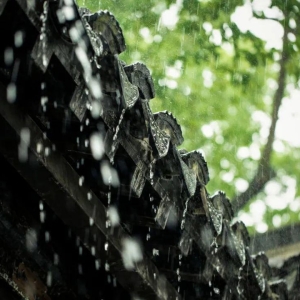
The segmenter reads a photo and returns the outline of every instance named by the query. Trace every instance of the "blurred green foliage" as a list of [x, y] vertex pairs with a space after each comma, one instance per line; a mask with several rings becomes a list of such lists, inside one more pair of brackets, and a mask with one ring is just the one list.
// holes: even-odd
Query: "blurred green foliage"
[[[230, 199], [241, 191], [241, 182], [246, 186], [257, 170], [261, 151], [267, 139], [260, 132], [262, 125], [253, 118], [254, 112], [262, 112], [271, 118], [272, 106], [272, 98], [276, 90], [276, 85], [270, 86], [270, 78], [276, 83], [278, 76], [278, 59], [281, 55], [281, 50], [265, 48], [265, 42], [248, 31], [242, 32], [231, 18], [237, 7], [245, 3], [241, 0], [186, 0], [180, 1], [164, 0], [79, 0], [78, 5], [88, 7], [91, 11], [108, 10], [113, 13], [121, 25], [128, 49], [120, 56], [127, 64], [138, 61], [144, 62], [152, 72], [156, 90], [156, 98], [151, 101], [152, 111], [169, 110], [175, 115], [182, 127], [185, 141], [182, 147], [188, 150], [203, 149], [209, 168], [211, 181], [208, 185], [208, 190], [211, 194], [220, 189], [225, 191]], [[288, 26], [290, 19], [299, 20], [299, 1], [295, 0], [286, 1], [274, 0], [270, 8], [277, 7], [285, 17], [275, 21], [295, 34], [296, 40], [290, 38], [287, 46], [289, 58], [287, 66], [288, 74], [286, 84], [291, 84], [297, 87], [299, 76], [299, 27]], [[293, 147], [284, 141], [279, 141], [284, 147], [284, 151], [273, 151], [271, 164], [278, 174], [274, 181], [284, 188], [282, 177], [288, 176], [297, 182], [295, 198], [300, 196], [299, 184], [300, 180], [300, 160], [299, 148]], [[288, 204], [284, 209], [276, 210], [267, 204], [262, 220], [270, 228], [274, 228], [273, 215], [285, 216], [282, 220], [281, 225], [298, 222], [300, 217], [297, 209], [290, 211]], [[170, 19], [171, 23], [178, 17], [177, 24], [166, 26], [162, 23], [162, 15], [173, 10], [179, 12]], [[247, 158], [237, 155], [241, 149], [251, 149]], [[254, 18], [266, 19], [265, 13], [253, 11]], [[252, 200], [265, 199], [267, 191], [263, 191]], [[250, 202], [245, 208], [246, 213], [250, 208]], [[254, 224], [250, 230], [254, 231]]]

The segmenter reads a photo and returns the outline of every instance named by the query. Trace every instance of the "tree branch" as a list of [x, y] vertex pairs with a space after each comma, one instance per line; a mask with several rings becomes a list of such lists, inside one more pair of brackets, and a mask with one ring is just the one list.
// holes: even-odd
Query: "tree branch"
[[278, 82], [278, 87], [274, 95], [273, 104], [272, 119], [267, 142], [263, 150], [260, 162], [256, 173], [249, 185], [248, 189], [244, 192], [237, 196], [233, 198], [232, 203], [233, 209], [235, 214], [245, 206], [248, 202], [251, 199], [260, 192], [268, 181], [276, 176], [275, 172], [270, 165], [270, 160], [273, 148], [273, 143], [275, 138], [275, 134], [276, 126], [278, 119], [278, 114], [284, 93], [285, 88], [286, 72], [286, 64], [288, 59], [287, 38], [287, 31], [284, 27], [283, 43], [283, 47], [282, 54], [280, 62], [280, 69], [277, 82]]

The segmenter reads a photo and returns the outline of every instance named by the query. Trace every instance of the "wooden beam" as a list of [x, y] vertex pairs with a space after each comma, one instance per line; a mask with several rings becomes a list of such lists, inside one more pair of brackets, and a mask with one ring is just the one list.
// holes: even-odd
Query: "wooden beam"
[[283, 261], [290, 257], [295, 255], [300, 254], [300, 224], [295, 224], [274, 230], [261, 234], [257, 234], [251, 238], [250, 249], [252, 254], [256, 253], [260, 251], [264, 251], [268, 257], [271, 265], [279, 265], [283, 263]]
[[[106, 208], [95, 194], [85, 183], [79, 185], [80, 176], [76, 172], [66, 160], [60, 152], [56, 151], [52, 151], [49, 155], [44, 151], [37, 150], [37, 144], [42, 145], [43, 149], [52, 149], [52, 144], [50, 140], [44, 136], [43, 132], [31, 118], [30, 116], [24, 113], [15, 105], [11, 105], [6, 101], [5, 92], [5, 87], [0, 83], [0, 113], [12, 129], [19, 135], [23, 128], [28, 128], [30, 132], [30, 152], [34, 158], [34, 169], [27, 163], [20, 163], [18, 158], [17, 151], [12, 151], [10, 143], [2, 142], [0, 145], [0, 150], [4, 156], [21, 174], [27, 181], [65, 223], [79, 232], [81, 238], [84, 239], [85, 235], [85, 228], [90, 228], [89, 221], [91, 217], [94, 221], [94, 226], [98, 235], [107, 240], [110, 245], [112, 255], [110, 256], [111, 263], [121, 261], [121, 254], [123, 250], [122, 240], [130, 237], [121, 226], [117, 227], [113, 230], [106, 228]], [[125, 288], [129, 289], [132, 293], [145, 299], [182, 299], [174, 288], [158, 270], [148, 257], [144, 256], [143, 260], [135, 265], [134, 271], [112, 267], [111, 271]], [[96, 248], [96, 256], [102, 257], [103, 251]], [[92, 196], [88, 201], [88, 194]]]

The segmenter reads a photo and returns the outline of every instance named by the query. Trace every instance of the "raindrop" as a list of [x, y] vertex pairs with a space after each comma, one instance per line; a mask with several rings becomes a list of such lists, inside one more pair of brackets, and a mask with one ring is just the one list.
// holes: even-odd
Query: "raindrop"
[[22, 46], [24, 41], [24, 32], [22, 31], [16, 31], [14, 37], [14, 43], [16, 48], [18, 48]]
[[92, 195], [91, 192], [88, 192], [87, 195], [87, 199], [90, 200], [92, 199]]
[[48, 242], [50, 241], [50, 234], [47, 230], [45, 233], [45, 241]]
[[37, 234], [35, 230], [33, 229], [28, 229], [26, 233], [26, 247], [29, 252], [34, 252], [36, 250], [37, 246]]
[[84, 181], [84, 177], [82, 175], [79, 179], [79, 186], [82, 186]]
[[36, 149], [37, 153], [41, 153], [43, 148], [43, 144], [39, 142], [38, 142], [36, 146]]
[[102, 158], [105, 152], [104, 145], [104, 143], [102, 135], [99, 133], [93, 133], [90, 137], [90, 145], [92, 154], [94, 158], [94, 159], [99, 160]]
[[14, 53], [12, 48], [9, 47], [5, 49], [4, 54], [4, 60], [6, 65], [8, 66], [12, 65], [14, 58]]
[[28, 159], [28, 149], [30, 142], [30, 130], [27, 128], [22, 128], [20, 132], [20, 143], [18, 149], [18, 153], [19, 161], [24, 162], [26, 162]]
[[105, 266], [105, 270], [108, 271], [110, 270], [110, 266], [106, 261]]
[[153, 247], [153, 251], [152, 252], [153, 256], [159, 256], [159, 250], [154, 248]]
[[59, 257], [58, 254], [54, 253], [54, 265], [58, 265], [59, 261]]
[[114, 206], [110, 206], [107, 211], [107, 215], [109, 219], [110, 223], [112, 227], [119, 225], [120, 221], [120, 218], [116, 207]]
[[80, 263], [78, 266], [78, 273], [81, 274], [83, 273], [82, 265]]
[[45, 155], [46, 157], [50, 155], [50, 149], [51, 148], [47, 147], [45, 149]]
[[96, 259], [95, 262], [95, 266], [96, 270], [99, 270], [101, 266], [101, 261], [98, 259]]
[[14, 103], [16, 101], [17, 93], [17, 88], [15, 83], [12, 82], [8, 84], [7, 89], [7, 101], [10, 103]]
[[94, 222], [94, 219], [90, 217], [89, 220], [89, 225], [92, 226], [93, 226]]
[[104, 246], [105, 251], [108, 251], [108, 248], [109, 246], [107, 241]]
[[45, 106], [48, 101], [48, 97], [46, 96], [42, 96], [41, 99], [41, 105], [44, 106]]
[[96, 101], [95, 100], [92, 104], [91, 114], [94, 119], [96, 119], [103, 115], [103, 109], [100, 103], [101, 102]]
[[134, 269], [135, 264], [143, 259], [141, 248], [139, 244], [135, 239], [131, 238], [124, 238], [122, 241], [123, 248], [122, 251], [122, 258], [125, 269], [130, 270]]
[[45, 222], [46, 215], [44, 211], [41, 211], [40, 214], [40, 222], [43, 223]]
[[52, 272], [50, 271], [48, 271], [47, 276], [46, 283], [48, 287], [51, 287], [52, 283]]

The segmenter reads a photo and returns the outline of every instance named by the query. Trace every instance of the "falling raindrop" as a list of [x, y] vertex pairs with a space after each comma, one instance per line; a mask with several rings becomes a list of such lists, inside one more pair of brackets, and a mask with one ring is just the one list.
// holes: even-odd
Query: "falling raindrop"
[[22, 46], [24, 42], [24, 32], [19, 30], [20, 31], [16, 31], [14, 37], [14, 43], [16, 48], [18, 48]]
[[98, 259], [96, 259], [95, 262], [95, 269], [98, 270], [100, 269], [101, 265], [101, 261]]
[[54, 265], [58, 265], [59, 261], [59, 257], [58, 254], [54, 253]]
[[156, 162], [156, 159], [152, 159], [154, 160], [149, 164], [149, 172], [150, 172], [149, 176], [151, 185], [153, 185], [154, 181], [153, 182], [154, 173], [153, 169]]
[[138, 241], [132, 238], [124, 238], [122, 241], [122, 258], [125, 269], [130, 270], [134, 269], [135, 264], [143, 259], [143, 254], [141, 248], [141, 247], [138, 242]]
[[46, 24], [48, 16], [48, 1], [44, 1], [43, 8], [43, 12], [40, 18], [42, 22], [41, 30], [40, 39], [42, 42], [42, 58], [43, 66], [45, 66], [46, 68], [48, 61], [47, 62], [46, 51]]
[[36, 149], [37, 153], [41, 153], [43, 148], [43, 144], [39, 142], [38, 142], [36, 146]]
[[114, 206], [110, 206], [107, 210], [107, 215], [109, 219], [109, 222], [112, 227], [114, 227], [118, 225], [119, 225], [120, 221], [120, 218], [116, 207]]
[[107, 241], [104, 246], [105, 251], [108, 251], [108, 248], [109, 246]]
[[45, 233], [45, 241], [48, 242], [50, 241], [50, 234], [47, 230]]
[[26, 247], [29, 252], [34, 252], [36, 250], [37, 246], [37, 234], [35, 230], [33, 229], [28, 229], [26, 233]]
[[16, 101], [17, 93], [17, 88], [15, 83], [12, 82], [8, 84], [7, 89], [7, 101], [10, 103], [14, 103]]
[[79, 179], [79, 186], [82, 186], [84, 181], [84, 177], [82, 175]]
[[4, 54], [4, 59], [5, 63], [7, 66], [11, 66], [13, 64], [14, 56], [14, 52], [12, 48], [10, 47], [9, 47], [5, 49]]
[[152, 254], [154, 256], [159, 256], [159, 250], [154, 248], [153, 247]]
[[51, 287], [52, 283], [52, 273], [53, 272], [49, 271], [47, 273], [46, 283], [48, 287]]
[[110, 270], [110, 266], [107, 261], [105, 264], [105, 270], [108, 272]]
[[40, 222], [43, 223], [45, 222], [46, 215], [44, 211], [40, 211]]
[[51, 152], [49, 147], [45, 147], [45, 155], [47, 158], [50, 154], [50, 152]]
[[28, 148], [30, 144], [30, 130], [27, 128], [22, 128], [20, 132], [20, 143], [18, 147], [18, 157], [20, 162], [26, 162], [28, 159]]
[[185, 208], [183, 212], [183, 215], [181, 225], [181, 230], [183, 230], [185, 225], [186, 218], [186, 214], [188, 209], [188, 205], [190, 198], [187, 198], [186, 202], [185, 203]]
[[83, 271], [82, 266], [80, 263], [78, 266], [78, 272], [79, 274], [83, 274]]
[[99, 133], [93, 133], [90, 137], [90, 145], [92, 154], [94, 158], [94, 159], [99, 160], [102, 158], [105, 152], [104, 145], [104, 141], [102, 135]]

